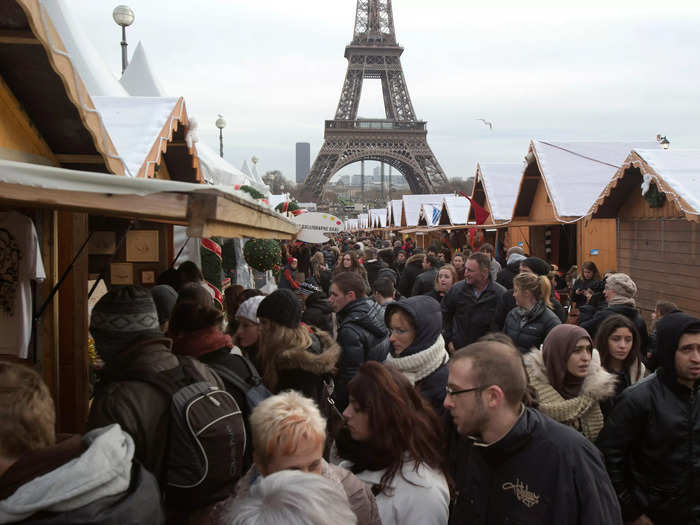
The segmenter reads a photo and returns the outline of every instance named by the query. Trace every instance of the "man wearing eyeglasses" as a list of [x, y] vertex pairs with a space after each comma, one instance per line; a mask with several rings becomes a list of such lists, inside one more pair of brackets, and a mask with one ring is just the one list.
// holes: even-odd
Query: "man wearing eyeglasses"
[[618, 495], [625, 520], [634, 525], [686, 525], [700, 522], [700, 480], [698, 476], [700, 456], [700, 320], [679, 311], [663, 316], [657, 325], [657, 357], [660, 366], [654, 374], [622, 392], [598, 439], [598, 445], [605, 456], [605, 462]]
[[622, 525], [622, 519], [619, 505], [599, 451], [583, 436], [571, 428], [554, 421], [536, 410], [523, 405], [527, 387], [527, 376], [519, 353], [514, 346], [495, 341], [475, 343], [455, 352], [450, 363], [447, 391], [444, 406], [449, 411], [457, 431], [467, 442], [464, 456], [454, 467], [455, 492], [449, 524], [492, 525], [510, 523], [525, 525]]

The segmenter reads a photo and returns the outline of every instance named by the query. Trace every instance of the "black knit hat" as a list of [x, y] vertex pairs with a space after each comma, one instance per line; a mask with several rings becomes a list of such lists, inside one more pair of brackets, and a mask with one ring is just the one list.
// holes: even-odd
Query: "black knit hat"
[[142, 286], [116, 286], [102, 297], [93, 308], [90, 321], [90, 332], [95, 341], [96, 350], [107, 363], [118, 353], [127, 348], [138, 339], [149, 337], [163, 337], [160, 330], [157, 310], [150, 292]]
[[271, 320], [283, 326], [294, 328], [298, 327], [301, 321], [302, 313], [301, 305], [298, 299], [294, 293], [288, 289], [279, 289], [269, 295], [260, 303], [257, 313], [258, 318]]
[[178, 293], [174, 288], [166, 284], [153, 286], [150, 291], [156, 306], [158, 314], [159, 324], [163, 324], [169, 320], [173, 309], [178, 298]]
[[547, 276], [551, 270], [551, 265], [542, 259], [535, 257], [529, 257], [520, 261], [521, 265], [523, 265], [531, 269], [536, 275], [541, 276]]

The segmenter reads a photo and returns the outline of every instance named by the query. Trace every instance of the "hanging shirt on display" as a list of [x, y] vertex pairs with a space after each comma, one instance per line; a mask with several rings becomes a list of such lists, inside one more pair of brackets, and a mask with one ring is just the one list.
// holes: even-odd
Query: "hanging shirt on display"
[[32, 303], [31, 280], [42, 282], [46, 277], [41, 257], [39, 244], [34, 224], [30, 218], [14, 211], [0, 213], [0, 354], [7, 354], [26, 359], [28, 355], [28, 348], [31, 336], [32, 320]]

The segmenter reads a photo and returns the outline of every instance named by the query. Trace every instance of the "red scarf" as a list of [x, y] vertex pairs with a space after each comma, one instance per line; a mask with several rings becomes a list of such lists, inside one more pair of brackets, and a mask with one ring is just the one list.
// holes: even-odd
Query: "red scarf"
[[233, 348], [232, 340], [230, 336], [221, 332], [216, 326], [213, 326], [192, 332], [184, 333], [173, 339], [173, 353], [180, 355], [184, 355], [196, 357], [224, 348]]

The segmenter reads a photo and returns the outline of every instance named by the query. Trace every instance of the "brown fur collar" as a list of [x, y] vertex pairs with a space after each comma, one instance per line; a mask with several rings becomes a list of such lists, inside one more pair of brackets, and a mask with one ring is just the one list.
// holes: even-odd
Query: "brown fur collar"
[[[589, 372], [584, 381], [581, 390], [580, 395], [586, 395], [597, 401], [608, 399], [614, 395], [617, 377], [603, 369], [600, 363], [600, 357], [597, 350], [594, 349]], [[532, 351], [524, 355], [523, 359], [531, 382], [539, 382], [549, 384], [549, 381], [543, 359], [542, 351], [538, 349], [533, 349]]]
[[406, 260], [406, 265], [418, 261], [422, 262], [424, 257], [427, 255], [424, 253], [418, 253], [420, 254], [415, 254], [410, 257]]
[[[265, 377], [265, 384], [272, 390], [276, 389], [278, 373], [284, 370], [300, 369], [317, 375], [330, 374], [336, 374], [336, 365], [341, 353], [341, 348], [333, 339], [331, 335], [314, 327], [308, 326], [313, 346], [309, 348], [288, 348], [276, 353], [273, 358], [273, 366], [267, 367]], [[314, 346], [320, 345], [321, 353], [314, 353]]]

